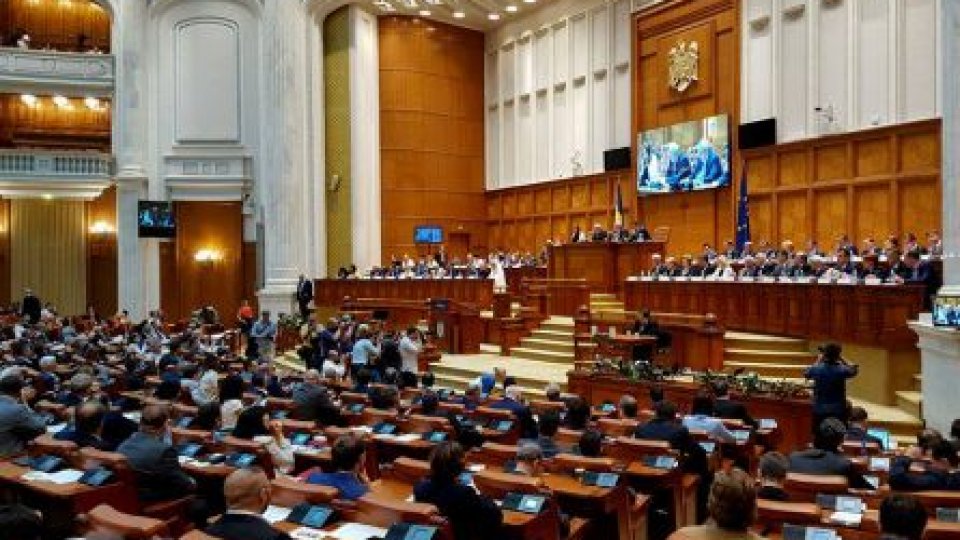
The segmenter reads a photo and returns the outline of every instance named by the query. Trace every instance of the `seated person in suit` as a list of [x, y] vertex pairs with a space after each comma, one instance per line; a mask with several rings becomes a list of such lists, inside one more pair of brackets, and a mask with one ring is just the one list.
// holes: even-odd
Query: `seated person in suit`
[[782, 454], [778, 452], [768, 452], [761, 457], [759, 464], [760, 478], [760, 488], [757, 493], [758, 498], [767, 500], [780, 501], [789, 501], [789, 496], [784, 489], [784, 484], [786, 479], [789, 463], [786, 457]]
[[430, 476], [422, 480], [414, 487], [414, 497], [416, 502], [436, 505], [441, 514], [448, 519], [453, 529], [455, 539], [478, 540], [498, 537], [503, 519], [502, 512], [493, 500], [480, 494], [472, 487], [460, 483], [459, 476], [465, 469], [463, 449], [456, 442], [442, 442], [433, 449], [430, 455]]
[[165, 407], [157, 405], [146, 405], [141, 412], [140, 430], [132, 435], [117, 448], [117, 452], [125, 456], [138, 479], [138, 490], [141, 501], [162, 501], [175, 499], [195, 490], [196, 482], [181, 468], [176, 450], [163, 440], [169, 426], [169, 419]]
[[775, 266], [770, 275], [783, 278], [790, 277], [793, 273], [794, 262], [786, 250], [779, 250], [777, 253], [774, 263]]
[[[898, 456], [893, 459], [889, 473], [889, 485], [893, 490], [903, 491], [949, 490], [954, 491], [960, 490], [960, 471], [956, 470], [960, 462], [955, 448], [949, 441], [940, 440], [932, 447], [930, 462], [915, 461], [909, 456]], [[914, 465], [920, 470], [912, 470]]]
[[630, 233], [619, 223], [615, 223], [613, 227], [608, 236], [609, 241], [618, 243], [623, 242], [628, 242], [630, 238]]
[[26, 386], [22, 375], [18, 372], [13, 372], [0, 377], [0, 457], [8, 457], [19, 453], [24, 450], [27, 443], [46, 431], [46, 426], [42, 417], [31, 409], [28, 404], [35, 396], [35, 389]]
[[795, 257], [795, 261], [790, 272], [789, 277], [795, 277], [797, 278], [813, 276], [813, 269], [808, 260], [808, 256], [804, 253], [797, 253]]
[[790, 472], [814, 475], [832, 475], [843, 476], [848, 479], [850, 487], [856, 489], [867, 489], [871, 487], [854, 468], [850, 460], [839, 452], [839, 448], [845, 436], [846, 429], [842, 422], [835, 418], [826, 418], [819, 426], [814, 438], [813, 448], [795, 451], [789, 455]]
[[852, 407], [850, 413], [845, 441], [850, 441], [876, 444], [883, 451], [882, 441], [878, 438], [868, 434], [868, 412], [862, 407]]
[[540, 447], [545, 458], [552, 458], [561, 451], [554, 438], [560, 425], [560, 418], [558, 413], [554, 411], [548, 411], [539, 415], [538, 424], [538, 429], [539, 433], [537, 439], [521, 439], [521, 442], [536, 444]]
[[85, 401], [89, 394], [93, 383], [93, 378], [89, 375], [85, 373], [78, 373], [70, 379], [67, 385], [67, 389], [60, 393], [57, 397], [57, 402], [68, 407], [73, 407], [78, 405]]
[[[642, 336], [645, 335], [659, 337], [660, 333], [659, 327], [650, 314], [649, 310], [645, 309], [640, 312], [631, 330], [633, 334]], [[655, 344], [646, 344], [633, 347], [633, 356], [634, 360], [651, 360], [655, 349]]]
[[674, 275], [676, 277], [690, 277], [694, 276], [695, 268], [693, 264], [693, 260], [691, 255], [685, 254], [681, 259], [681, 264], [679, 268], [675, 270]]
[[675, 404], [669, 401], [663, 400], [655, 404], [654, 409], [655, 415], [653, 419], [645, 424], [638, 426], [634, 433], [635, 438], [651, 440], [657, 440], [669, 442], [672, 448], [680, 452], [684, 459], [684, 468], [689, 472], [701, 473], [705, 475], [709, 470], [706, 453], [701, 446], [694, 441], [687, 428], [677, 420], [677, 408]]
[[696, 430], [706, 432], [709, 437], [714, 440], [725, 443], [735, 443], [736, 439], [732, 433], [725, 427], [722, 420], [713, 416], [714, 406], [713, 399], [704, 391], [700, 391], [694, 398], [692, 403], [691, 414], [684, 417], [681, 424], [689, 430]]
[[90, 447], [96, 449], [104, 449], [100, 436], [106, 409], [99, 401], [91, 400], [75, 407], [73, 423], [54, 435], [54, 439], [75, 442], [79, 448]]
[[619, 399], [619, 408], [618, 417], [623, 420], [635, 420], [638, 416], [638, 408], [639, 408], [637, 400], [632, 395], [626, 394]]
[[557, 403], [563, 401], [561, 397], [562, 393], [559, 385], [555, 383], [550, 383], [545, 386], [544, 393], [547, 401]]
[[572, 430], [582, 430], [586, 428], [592, 414], [589, 404], [583, 398], [576, 396], [568, 401], [566, 410], [563, 420], [563, 427]]
[[594, 242], [602, 242], [608, 240], [608, 234], [602, 227], [599, 223], [595, 223], [593, 227], [590, 238]]
[[488, 396], [495, 389], [498, 384], [503, 384], [507, 376], [506, 368], [496, 367], [493, 372], [487, 372], [483, 373], [474, 381], [480, 390], [482, 396]]
[[631, 241], [636, 242], [643, 242], [650, 241], [652, 237], [645, 225], [641, 224], [635, 224], [632, 234]]
[[258, 467], [236, 469], [224, 481], [224, 493], [228, 510], [214, 523], [205, 530], [206, 534], [226, 540], [290, 540], [288, 535], [275, 529], [261, 516], [270, 504], [271, 496], [270, 482], [263, 470]]
[[366, 394], [369, 392], [369, 386], [372, 380], [373, 374], [369, 369], [364, 367], [358, 370], [354, 375], [354, 386], [351, 392]]
[[650, 275], [655, 276], [668, 276], [670, 272], [669, 268], [667, 266], [663, 261], [662, 256], [658, 253], [654, 253], [652, 256], [652, 267]]
[[841, 276], [847, 276], [856, 277], [858, 274], [858, 269], [856, 264], [851, 261], [851, 252], [849, 248], [839, 248], [836, 253], [836, 264], [834, 268]]
[[538, 436], [537, 431], [537, 426], [529, 407], [523, 403], [520, 387], [514, 384], [506, 387], [503, 398], [494, 402], [489, 405], [490, 408], [495, 409], [508, 410], [512, 412], [520, 425], [520, 434], [522, 438], [535, 438]]
[[901, 280], [905, 280], [911, 275], [911, 269], [903, 262], [901, 252], [895, 248], [886, 249], [886, 263], [888, 268], [887, 275], [887, 279], [891, 281]]
[[329, 473], [321, 472], [313, 472], [306, 477], [307, 483], [330, 486], [339, 489], [338, 498], [346, 500], [354, 500], [359, 498], [369, 491], [369, 482], [364, 472], [366, 449], [366, 442], [352, 434], [344, 434], [337, 438], [331, 450], [333, 472]]
[[913, 495], [896, 493], [887, 496], [881, 503], [879, 510], [879, 519], [882, 538], [889, 540], [922, 540], [928, 519], [927, 513], [921, 501]]
[[878, 256], [872, 253], [863, 257], [862, 265], [858, 270], [857, 278], [864, 280], [871, 277], [881, 280], [885, 280], [888, 276], [888, 271], [878, 263]]
[[682, 269], [677, 262], [675, 257], [666, 257], [666, 267], [664, 276], [671, 277], [677, 277], [681, 275]]
[[723, 419], [734, 420], [739, 420], [743, 422], [745, 426], [756, 428], [758, 425], [757, 421], [749, 414], [745, 405], [731, 398], [729, 391], [729, 385], [724, 382], [719, 382], [714, 385], [714, 393], [715, 399], [713, 416]]
[[718, 472], [709, 491], [707, 506], [710, 519], [705, 525], [685, 527], [676, 532], [671, 538], [687, 540], [757, 540], [761, 537], [749, 531], [756, 517], [756, 500], [757, 496], [753, 478], [742, 470], [735, 468], [728, 472]]
[[598, 430], [592, 429], [587, 429], [581, 435], [575, 449], [575, 453], [585, 457], [597, 458], [602, 456], [603, 435]]
[[516, 474], [538, 478], [544, 473], [543, 461], [544, 457], [542, 451], [538, 445], [530, 443], [523, 443], [518, 446], [514, 472]]
[[746, 257], [744, 260], [744, 266], [740, 270], [737, 277], [744, 278], [755, 278], [760, 275], [760, 271], [753, 257]]
[[295, 406], [292, 417], [299, 420], [310, 420], [318, 422], [322, 425], [337, 425], [341, 423], [340, 419], [339, 408], [334, 404], [328, 391], [321, 383], [320, 373], [315, 369], [310, 369], [305, 372], [303, 382], [295, 386], [291, 395]]
[[926, 287], [926, 294], [925, 298], [929, 298], [936, 293], [940, 285], [939, 280], [930, 262], [921, 260], [921, 254], [917, 251], [908, 251], [904, 259], [904, 261], [909, 273], [903, 281], [915, 283], [923, 283]]

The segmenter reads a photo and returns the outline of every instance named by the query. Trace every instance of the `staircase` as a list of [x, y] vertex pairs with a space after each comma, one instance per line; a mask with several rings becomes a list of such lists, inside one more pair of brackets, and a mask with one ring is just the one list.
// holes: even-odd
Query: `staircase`
[[816, 357], [806, 340], [793, 338], [737, 332], [727, 332], [724, 337], [724, 372], [731, 372], [741, 370], [745, 373], [755, 373], [762, 377], [769, 378], [802, 380], [805, 369], [813, 363]]
[[431, 366], [437, 386], [463, 390], [484, 372], [490, 372], [496, 367], [506, 367], [508, 376], [515, 378], [524, 395], [542, 398], [546, 384], [557, 383], [564, 392], [566, 388], [566, 372], [574, 367], [574, 323], [570, 317], [551, 317], [543, 322], [529, 337], [522, 338], [520, 346], [512, 349], [509, 357], [501, 357], [498, 345], [482, 344], [480, 355], [444, 355], [440, 363]]
[[589, 303], [590, 312], [592, 316], [602, 318], [612, 317], [617, 318], [622, 317], [625, 310], [624, 302], [618, 300], [615, 294], [603, 293], [591, 293]]

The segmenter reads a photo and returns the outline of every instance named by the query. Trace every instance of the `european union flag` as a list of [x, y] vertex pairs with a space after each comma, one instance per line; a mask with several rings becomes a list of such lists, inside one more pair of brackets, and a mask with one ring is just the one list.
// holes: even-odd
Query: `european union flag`
[[747, 179], [747, 168], [745, 162], [742, 166], [740, 188], [740, 194], [738, 204], [738, 211], [736, 233], [736, 248], [738, 252], [743, 253], [746, 243], [750, 241], [749, 208], [748, 202]]

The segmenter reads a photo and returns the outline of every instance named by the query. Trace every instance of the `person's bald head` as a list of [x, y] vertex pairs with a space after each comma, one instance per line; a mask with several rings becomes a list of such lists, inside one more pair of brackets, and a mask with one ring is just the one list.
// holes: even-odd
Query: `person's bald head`
[[153, 432], [158, 432], [165, 429], [169, 418], [169, 415], [166, 407], [161, 405], [152, 404], [146, 406], [142, 409], [140, 422], [142, 431]]
[[232, 510], [242, 510], [261, 513], [266, 509], [270, 502], [271, 495], [270, 482], [263, 470], [257, 467], [235, 469], [225, 480], [224, 487], [224, 495], [228, 508]]

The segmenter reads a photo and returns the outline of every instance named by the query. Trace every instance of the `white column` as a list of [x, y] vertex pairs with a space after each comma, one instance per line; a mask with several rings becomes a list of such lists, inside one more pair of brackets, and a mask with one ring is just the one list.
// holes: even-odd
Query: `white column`
[[[953, 0], [940, 0], [939, 47], [942, 60], [938, 81], [943, 102], [942, 130], [942, 239], [944, 244], [943, 285], [938, 294], [951, 296], [960, 295], [960, 215], [960, 158], [960, 90], [953, 75], [960, 70], [960, 3]], [[928, 426], [945, 432], [949, 432], [951, 422], [959, 416], [956, 382], [960, 377], [960, 331], [933, 327], [930, 314], [923, 314], [919, 321], [909, 324], [920, 338], [918, 345], [921, 351], [923, 416]]]
[[262, 57], [269, 60], [263, 67], [262, 91], [265, 106], [262, 111], [262, 166], [258, 191], [264, 230], [264, 287], [258, 294], [261, 307], [275, 313], [291, 313], [297, 279], [300, 272], [311, 276], [315, 269], [307, 268], [308, 263], [316, 260], [312, 253], [315, 243], [308, 240], [317, 232], [310, 231], [305, 194], [309, 192], [308, 166], [310, 158], [307, 146], [307, 128], [309, 121], [307, 102], [307, 26], [310, 22], [302, 2], [286, 0], [267, 0], [264, 4]]
[[350, 59], [349, 66], [350, 80], [352, 201], [353, 262], [359, 269], [364, 270], [381, 264], [380, 151], [379, 116], [379, 75], [377, 18], [353, 3], [350, 7]]
[[147, 195], [148, 178], [147, 167], [147, 79], [144, 45], [148, 15], [147, 2], [116, 2], [114, 16], [113, 48], [116, 56], [116, 91], [113, 108], [114, 121], [113, 132], [114, 149], [117, 163], [117, 172], [118, 308], [129, 310], [133, 318], [143, 318], [148, 311], [159, 306], [160, 289], [158, 243], [138, 239], [137, 222], [137, 201]]

